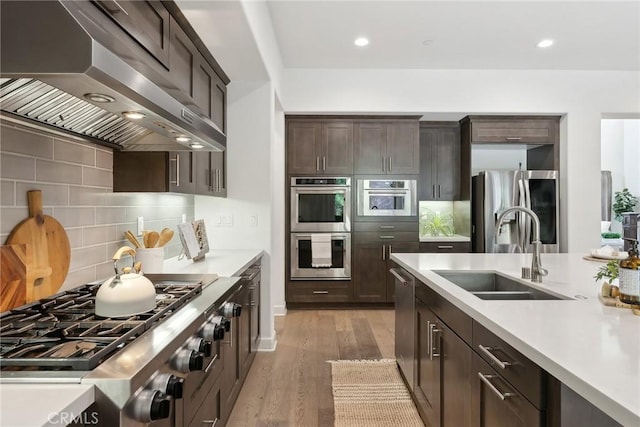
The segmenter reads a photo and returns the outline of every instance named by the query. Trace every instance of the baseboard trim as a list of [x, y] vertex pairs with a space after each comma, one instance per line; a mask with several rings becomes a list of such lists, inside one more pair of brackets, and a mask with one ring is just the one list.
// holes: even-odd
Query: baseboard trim
[[275, 351], [277, 346], [277, 339], [274, 331], [273, 336], [269, 337], [261, 337], [259, 342], [257, 351], [262, 352], [268, 352]]
[[287, 314], [287, 310], [286, 305], [274, 305], [273, 308], [273, 315], [276, 316], [284, 316]]

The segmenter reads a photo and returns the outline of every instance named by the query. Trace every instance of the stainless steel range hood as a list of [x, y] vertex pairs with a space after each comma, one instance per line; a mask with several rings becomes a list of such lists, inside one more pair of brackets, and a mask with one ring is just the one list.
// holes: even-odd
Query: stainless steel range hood
[[[1, 24], [0, 77], [0, 108], [4, 117], [56, 128], [65, 132], [83, 136], [101, 144], [128, 151], [158, 151], [191, 150], [194, 143], [201, 143], [204, 150], [223, 151], [226, 145], [226, 136], [209, 118], [199, 115], [171, 94], [177, 90], [159, 83], [159, 79], [153, 77], [153, 70], [144, 64], [137, 49], [129, 47], [135, 42], [125, 43], [110, 34], [104, 23], [85, 13], [88, 7], [96, 8], [85, 1], [2, 1], [0, 2]], [[141, 112], [145, 117], [134, 121], [122, 115], [126, 112]], [[147, 69], [152, 71], [143, 74], [138, 69]]]

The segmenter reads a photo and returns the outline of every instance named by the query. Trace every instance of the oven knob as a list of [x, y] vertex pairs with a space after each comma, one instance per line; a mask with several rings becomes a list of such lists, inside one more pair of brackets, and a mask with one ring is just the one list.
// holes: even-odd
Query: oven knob
[[204, 359], [203, 354], [191, 349], [180, 349], [176, 354], [172, 360], [171, 364], [174, 369], [180, 372], [186, 373], [203, 369]]
[[171, 398], [167, 395], [157, 390], [145, 389], [136, 397], [133, 403], [133, 415], [136, 420], [143, 422], [148, 422], [169, 417], [171, 409]]
[[183, 387], [184, 379], [168, 373], [164, 373], [156, 376], [153, 380], [151, 385], [151, 389], [164, 391], [166, 394], [171, 396], [175, 399], [180, 399], [183, 395]]
[[150, 420], [152, 421], [160, 419], [168, 418], [170, 414], [171, 406], [171, 398], [165, 394], [158, 391], [156, 391], [153, 397], [149, 413], [150, 413]]
[[224, 337], [224, 328], [219, 321], [209, 320], [211, 321], [206, 322], [203, 326], [199, 332], [199, 336], [210, 342], [215, 341], [222, 340]]
[[186, 348], [194, 350], [201, 353], [206, 357], [210, 357], [212, 352], [212, 347], [211, 343], [208, 339], [204, 339], [199, 337], [191, 337], [186, 344]]
[[[221, 316], [215, 316], [210, 319], [210, 322], [221, 326], [224, 330], [224, 332], [229, 332], [231, 328], [231, 321]], [[224, 333], [223, 332], [220, 338], [221, 339], [225, 338], [224, 337]]]
[[242, 306], [238, 304], [234, 303], [225, 303], [222, 308], [221, 310], [221, 314], [225, 317], [236, 317], [240, 316]]

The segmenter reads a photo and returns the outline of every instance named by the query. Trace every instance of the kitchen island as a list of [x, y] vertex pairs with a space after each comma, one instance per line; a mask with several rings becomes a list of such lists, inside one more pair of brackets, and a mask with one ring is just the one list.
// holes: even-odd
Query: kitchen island
[[418, 280], [416, 287], [425, 285], [528, 358], [548, 373], [616, 421], [625, 426], [640, 426], [640, 317], [633, 315], [631, 310], [604, 306], [598, 299], [599, 285], [592, 278], [602, 263], [583, 260], [581, 254], [542, 254], [542, 265], [550, 271], [541, 284], [528, 281], [530, 286], [554, 294], [570, 298], [554, 300], [482, 300], [434, 272], [440, 270], [489, 270], [519, 278], [522, 266], [530, 266], [531, 254], [405, 254], [393, 253], [391, 259], [410, 273]]

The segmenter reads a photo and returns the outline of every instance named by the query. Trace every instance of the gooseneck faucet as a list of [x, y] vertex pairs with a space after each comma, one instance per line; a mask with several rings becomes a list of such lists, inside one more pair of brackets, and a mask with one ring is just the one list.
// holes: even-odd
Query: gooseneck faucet
[[531, 270], [531, 280], [535, 282], [542, 282], [542, 277], [547, 275], [548, 271], [542, 267], [540, 255], [541, 244], [540, 237], [540, 223], [539, 218], [535, 212], [528, 208], [520, 206], [513, 206], [503, 211], [497, 218], [496, 225], [495, 238], [499, 235], [504, 217], [514, 211], [519, 211], [524, 213], [531, 217], [533, 224], [533, 239], [532, 244], [533, 248]]

